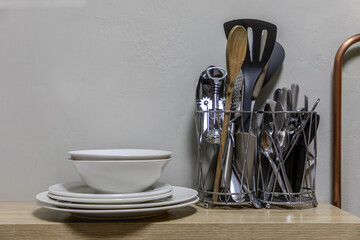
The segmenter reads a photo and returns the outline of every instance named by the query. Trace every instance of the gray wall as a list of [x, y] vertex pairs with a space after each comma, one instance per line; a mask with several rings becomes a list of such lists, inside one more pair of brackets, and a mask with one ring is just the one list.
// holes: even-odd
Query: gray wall
[[[360, 32], [360, 1], [310, 1], [250, 0], [236, 1], [122, 0], [90, 0], [84, 8], [72, 9], [0, 9], [0, 141], [0, 201], [24, 201], [33, 200], [36, 193], [46, 190], [49, 185], [79, 178], [67, 158], [67, 150], [105, 148], [151, 148], [172, 150], [176, 157], [167, 167], [162, 179], [174, 185], [195, 186], [196, 162], [196, 147], [194, 131], [194, 88], [200, 72], [210, 64], [225, 66], [225, 39], [222, 27], [223, 22], [237, 18], [258, 18], [274, 23], [278, 26], [278, 40], [286, 49], [286, 60], [276, 82], [269, 85], [265, 91], [270, 93], [276, 87], [289, 86], [293, 82], [298, 82], [301, 88], [301, 94], [307, 93], [311, 104], [320, 96], [321, 102], [317, 109], [322, 117], [319, 132], [319, 159], [317, 169], [317, 195], [320, 200], [331, 201], [331, 88], [333, 59], [338, 47], [347, 37]], [[348, 56], [344, 69], [343, 188], [344, 208], [360, 217], [359, 193], [357, 183], [360, 179], [359, 140], [360, 129], [358, 124], [359, 114], [357, 104], [359, 98], [360, 84], [358, 80], [360, 59], [356, 46]]]

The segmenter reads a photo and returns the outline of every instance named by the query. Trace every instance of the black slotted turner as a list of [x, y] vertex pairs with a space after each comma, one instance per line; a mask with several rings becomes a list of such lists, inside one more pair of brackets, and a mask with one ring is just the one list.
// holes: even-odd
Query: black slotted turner
[[[251, 48], [250, 42], [248, 40], [248, 46], [245, 59], [243, 64], [242, 69], [244, 76], [244, 86], [243, 107], [243, 111], [252, 111], [252, 101], [253, 89], [259, 76], [268, 62], [273, 51], [276, 40], [277, 27], [273, 24], [264, 21], [253, 19], [237, 19], [239, 20], [234, 20], [224, 23], [224, 29], [227, 38], [231, 30], [234, 26], [239, 25], [243, 26], [247, 30], [252, 29], [252, 33], [253, 43]], [[267, 35], [261, 59], [260, 58], [260, 53], [262, 36], [263, 30], [267, 30]], [[245, 126], [245, 131], [248, 131], [249, 125], [249, 114], [244, 114]]]

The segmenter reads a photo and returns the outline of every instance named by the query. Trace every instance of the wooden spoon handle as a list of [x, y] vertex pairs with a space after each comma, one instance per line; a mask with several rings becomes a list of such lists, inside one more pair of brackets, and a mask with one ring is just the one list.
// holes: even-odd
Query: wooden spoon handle
[[226, 96], [226, 101], [224, 109], [224, 116], [221, 134], [220, 150], [219, 152], [216, 172], [215, 177], [213, 193], [213, 200], [215, 203], [218, 199], [218, 195], [222, 165], [223, 155], [225, 148], [225, 141], [227, 136], [230, 117], [230, 112], [226, 112], [230, 110], [231, 103], [235, 82], [245, 58], [246, 54], [247, 44], [247, 34], [245, 29], [241, 26], [234, 26], [230, 32], [228, 38], [226, 50], [226, 58], [228, 79], [227, 83]]

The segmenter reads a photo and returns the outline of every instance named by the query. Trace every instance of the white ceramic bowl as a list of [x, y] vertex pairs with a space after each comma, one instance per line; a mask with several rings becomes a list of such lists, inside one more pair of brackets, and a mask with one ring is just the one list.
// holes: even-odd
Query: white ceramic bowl
[[171, 158], [166, 159], [136, 160], [88, 160], [79, 161], [69, 160], [73, 163], [84, 182], [91, 187], [99, 191], [107, 193], [132, 193], [144, 191], [157, 181], [166, 165], [168, 164]]
[[126, 160], [139, 159], [137, 160], [144, 159], [164, 159], [171, 158], [172, 152], [168, 151], [161, 150], [145, 149], [100, 149], [98, 150], [84, 150], [72, 151], [68, 152], [71, 157], [71, 159], [76, 160]]

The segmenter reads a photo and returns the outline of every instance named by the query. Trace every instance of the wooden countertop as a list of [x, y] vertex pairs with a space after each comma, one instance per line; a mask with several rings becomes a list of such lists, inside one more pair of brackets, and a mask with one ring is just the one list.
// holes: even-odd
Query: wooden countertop
[[205, 209], [195, 205], [171, 210], [166, 214], [152, 218], [121, 221], [93, 221], [77, 219], [66, 213], [56, 212], [38, 207], [35, 202], [0, 202], [0, 239], [105, 239], [224, 239], [328, 239], [360, 239], [360, 219], [325, 202], [320, 202], [317, 208], [299, 210], [283, 209], [254, 209], [250, 208], [236, 209], [225, 208]]

